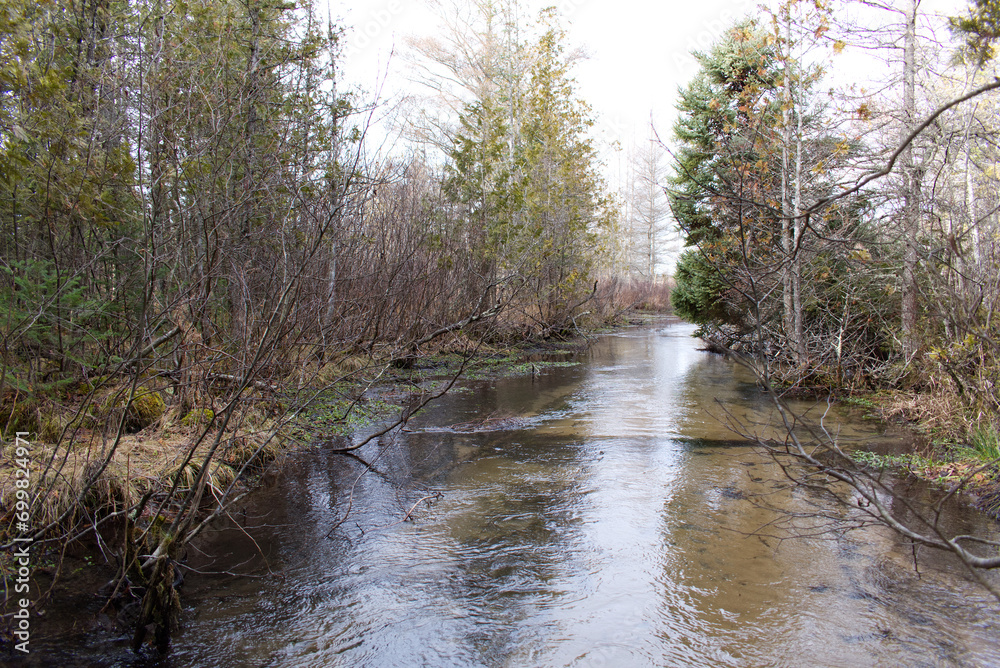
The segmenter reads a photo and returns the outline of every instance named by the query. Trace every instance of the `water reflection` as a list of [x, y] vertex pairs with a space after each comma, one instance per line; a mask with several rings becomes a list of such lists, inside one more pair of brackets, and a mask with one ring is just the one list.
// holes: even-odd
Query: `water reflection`
[[[688, 326], [678, 325], [606, 337], [593, 347], [583, 365], [490, 384], [475, 383], [419, 418], [399, 443], [364, 453], [377, 471], [358, 478], [360, 464], [316, 453], [295, 464], [266, 503], [271, 528], [259, 529], [283, 578], [280, 585], [265, 579], [248, 609], [228, 602], [207, 613], [200, 603], [172, 663], [204, 665], [206, 647], [219, 665], [232, 665], [234, 642], [244, 662], [277, 665], [455, 666], [838, 665], [974, 665], [997, 660], [995, 606], [952, 569], [916, 576], [894, 538], [870, 530], [860, 538], [781, 542], [758, 534], [774, 517], [747, 498], [775, 488], [776, 472], [721, 421], [727, 413], [767, 436], [779, 422], [750, 377], [723, 358], [699, 351]], [[461, 434], [441, 427], [493, 414], [524, 417], [521, 429]], [[841, 410], [826, 417], [848, 437], [878, 438], [871, 425], [846, 423]], [[435, 491], [443, 496], [412, 522], [397, 523], [413, 501]], [[794, 512], [816, 501], [799, 492], [781, 492], [780, 503]], [[343, 509], [351, 494], [355, 515], [328, 539], [321, 538]], [[803, 404], [796, 409], [820, 414], [828, 408]]]
[[[172, 666], [756, 666], [999, 665], [997, 607], [948, 562], [930, 560], [917, 575], [901, 542], [875, 530], [850, 538], [780, 541], [762, 535], [775, 516], [749, 500], [757, 492], [794, 513], [818, 501], [799, 491], [775, 491], [778, 473], [719, 420], [725, 409], [763, 431], [777, 422], [752, 380], [721, 357], [701, 352], [686, 324], [605, 336], [585, 357], [583, 365], [489, 383], [475, 382], [418, 417], [396, 441], [370, 445], [362, 455], [375, 469], [365, 474], [362, 462], [316, 450], [295, 456], [281, 476], [229, 525], [203, 541], [199, 568], [253, 573], [257, 578], [189, 577], [185, 628], [166, 664]], [[522, 416], [518, 429], [458, 432], [445, 426], [497, 414]], [[872, 426], [858, 421], [838, 425], [848, 437], [880, 438]], [[417, 500], [441, 493], [430, 507], [420, 502], [411, 522], [401, 520]], [[851, 416], [837, 409], [828, 418], [831, 425]], [[330, 533], [350, 502], [351, 517]]]

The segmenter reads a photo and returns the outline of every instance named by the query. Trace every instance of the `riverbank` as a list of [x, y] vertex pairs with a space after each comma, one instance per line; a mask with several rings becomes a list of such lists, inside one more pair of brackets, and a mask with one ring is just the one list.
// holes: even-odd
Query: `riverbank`
[[[207, 486], [219, 494], [241, 475], [245, 484], [277, 458], [295, 447], [308, 447], [321, 440], [347, 436], [373, 422], [411, 415], [415, 403], [439, 392], [455, 377], [474, 378], [534, 373], [562, 362], [541, 356], [567, 355], [586, 346], [587, 340], [583, 337], [565, 342], [530, 342], [501, 348], [461, 344], [444, 347], [411, 359], [403, 369], [389, 360], [346, 358], [331, 363], [304, 365], [281, 385], [253, 388], [245, 398], [252, 409], [227, 416], [212, 395], [203, 400], [207, 407], [190, 409], [182, 415], [165, 410], [163, 397], [170, 388], [143, 382], [134, 392], [130, 407], [125, 410], [129, 388], [109, 386], [86, 398], [91, 406], [105, 406], [103, 414], [74, 401], [74, 395], [86, 394], [88, 387], [69, 392], [40, 419], [49, 426], [22, 439], [31, 446], [30, 475], [34, 489], [45, 489], [40, 508], [33, 516], [37, 524], [54, 529], [74, 501], [82, 504], [79, 512], [104, 514], [122, 506], [131, 507], [147, 494], [158, 495], [176, 484], [182, 491], [189, 490], [200, 471], [197, 462], [221, 440], [221, 455], [209, 471]], [[11, 438], [0, 461], [3, 519], [0, 529], [0, 545], [10, 541], [11, 517], [16, 487], [16, 444]], [[126, 412], [122, 434], [102, 432], [96, 422], [116, 411]], [[80, 488], [105, 456], [110, 458], [97, 479], [89, 484], [94, 493], [78, 498]], [[52, 480], [49, 473], [58, 464], [59, 471]]]
[[[915, 435], [905, 450], [888, 453], [868, 451], [862, 447], [851, 450], [851, 455], [860, 464], [870, 470], [890, 471], [899, 477], [911, 476], [942, 489], [996, 519], [1000, 518], [1000, 423], [981, 395], [978, 402], [971, 401], [969, 394], [958, 390], [960, 384], [946, 374], [933, 353], [920, 364], [914, 364], [905, 374], [895, 367], [892, 374], [867, 376], [856, 384], [843, 385], [840, 374], [828, 369], [814, 369], [804, 377], [801, 369], [777, 366], [770, 370], [769, 382], [783, 398], [799, 398], [830, 399], [863, 409], [867, 419], [903, 426]], [[705, 351], [730, 356], [729, 349], [707, 337]]]
[[[289, 455], [297, 458], [303, 451], [316, 452], [320, 458], [361, 444], [385, 428], [406, 427], [400, 418], [422, 420], [413, 410], [421, 404], [433, 410], [436, 402], [422, 403], [445, 389], [460, 371], [465, 381], [489, 380], [488, 386], [514, 381], [535, 392], [536, 381], [564, 373], [572, 375], [581, 361], [574, 359], [590, 342], [581, 340], [529, 344], [504, 349], [453, 343], [398, 365], [389, 358], [376, 365], [341, 359], [330, 369], [320, 365], [302, 370], [300, 378], [290, 378], [281, 390], [254, 389], [256, 412], [240, 422], [230, 421], [229, 431], [215, 431], [190, 419], [188, 425], [163, 422], [119, 439], [124, 465], [108, 466], [110, 473], [138, 473], [140, 466], [130, 466], [141, 448], [154, 448], [175, 458], [164, 470], [171, 472], [192, 441], [205, 434], [192, 459], [197, 460], [217, 437], [223, 444], [217, 465], [206, 477], [205, 490], [214, 503], [227, 495], [264, 487], [286, 478], [283, 465], [273, 465]], [[177, 517], [164, 505], [155, 516], [148, 512], [136, 517], [103, 520], [104, 545], [91, 543], [87, 550], [75, 549], [71, 567], [77, 572], [74, 586], [90, 587], [88, 597], [109, 579], [114, 580], [125, 553], [124, 543], [115, 539], [124, 531], [167, 525]], [[470, 435], [482, 433], [507, 433], [532, 426], [538, 417], [530, 411], [516, 410], [516, 404], [499, 404], [484, 414], [452, 416], [446, 428], [435, 426], [423, 432], [430, 435]], [[98, 615], [103, 629], [120, 634], [136, 616], [142, 588], [133, 575], [128, 577], [132, 592], [126, 595], [108, 589]], [[692, 443], [729, 443], [714, 428], [683, 426]], [[39, 557], [46, 590], [61, 567], [60, 556]], [[257, 452], [262, 464], [239, 475], [240, 453]], [[154, 475], [132, 476], [136, 484], [148, 485], [132, 493], [145, 495], [152, 487]], [[174, 578], [189, 569], [180, 553], [174, 553]], [[720, 396], [700, 396], [697, 382], [685, 381], [700, 402], [712, 403]], [[666, 323], [662, 318], [636, 317], [631, 324]], [[394, 431], [411, 440], [420, 429], [405, 428]], [[617, 415], [615, 423], [628, 424], [636, 415]], [[743, 494], [730, 482], [726, 493], [738, 498]], [[749, 385], [726, 400], [740, 402]], [[266, 408], [285, 410], [281, 418], [267, 415]], [[191, 466], [192, 479], [181, 489], [192, 489], [198, 472]], [[451, 395], [464, 395], [468, 386], [451, 387]], [[629, 333], [617, 329], [610, 339], [627, 338]], [[146, 555], [156, 549], [155, 541], [144, 542]], [[242, 429], [243, 449], [238, 449], [237, 426]], [[259, 447], [265, 442], [275, 449], [264, 454]], [[727, 364], [713, 373], [732, 374]], [[351, 384], [342, 379], [355, 366]], [[705, 353], [698, 351], [684, 354], [699, 359]], [[152, 496], [166, 494], [163, 483]], [[156, 431], [173, 424], [169, 435]], [[462, 460], [471, 463], [475, 458], [464, 452]], [[379, 453], [388, 440], [373, 446]], [[206, 421], [219, 415], [201, 414]], [[107, 513], [118, 512], [110, 504]], [[267, 437], [280, 432], [281, 438]]]
[[[782, 486], [781, 473], [757, 447], [739, 440], [719, 421], [719, 401], [754, 424], [773, 423], [772, 405], [732, 361], [700, 352], [687, 324], [617, 329], [562, 365], [461, 383], [388, 438], [369, 443], [352, 458], [330, 452], [347, 438], [292, 452], [237, 509], [191, 543], [183, 570], [183, 627], [174, 635], [168, 661], [173, 668], [249, 665], [508, 665], [515, 668], [579, 663], [617, 665], [765, 665], [811, 655], [817, 662], [868, 665], [918, 664], [930, 655], [949, 665], [994, 665], [1000, 643], [995, 605], [957, 567], [923, 550], [918, 575], [908, 543], [873, 525], [845, 535], [777, 541], [759, 531], [773, 517], [761, 500], [797, 516], [825, 511], [855, 516], [818, 496]], [[92, 583], [47, 609], [36, 660], [72, 667], [135, 661], [128, 641], [100, 611]], [[827, 423], [850, 442], [898, 441], [898, 434], [844, 406], [833, 406]], [[981, 532], [979, 516], [949, 503], [940, 527]], [[356, 441], [381, 428], [374, 424], [357, 429]], [[815, 401], [793, 401], [795, 412], [808, 412]]]
[[[420, 409], [445, 393], [459, 376], [468, 379], [538, 374], [549, 368], [572, 364], [564, 358], [587, 346], [586, 336], [564, 341], [527, 341], [502, 347], [474, 343], [455, 333], [402, 363], [393, 356], [344, 356], [327, 362], [307, 361], [281, 381], [249, 381], [236, 402], [231, 397], [234, 378], [218, 378], [218, 385], [205, 385], [196, 397], [196, 407], [176, 409], [170, 378], [142, 377], [130, 386], [115, 385], [110, 378], [67, 389], [39, 415], [44, 427], [7, 442], [0, 466], [0, 544], [10, 547], [24, 540], [33, 546], [36, 579], [30, 600], [33, 614], [40, 615], [67, 553], [87, 552], [72, 567], [83, 568], [82, 563], [96, 565], [115, 584], [103, 592], [110, 624], [127, 627], [140, 617], [136, 608], [153, 583], [147, 555], [163, 554], [176, 579], [180, 547], [246, 493], [256, 488], [264, 473], [280, 470], [281, 460], [298, 449], [316, 447], [352, 449], [359, 434], [402, 427]], [[13, 580], [7, 579], [1, 641], [10, 647], [15, 639], [11, 602], [18, 600]], [[175, 614], [179, 605], [171, 581], [156, 624]], [[0, 551], [0, 566], [6, 574], [16, 572], [16, 551]], [[17, 520], [22, 511], [29, 522]]]
[[849, 397], [844, 402], [863, 408], [871, 419], [903, 425], [921, 437], [909, 452], [883, 454], [860, 451], [852, 453], [856, 460], [871, 468], [890, 471], [903, 476], [910, 475], [966, 500], [966, 502], [996, 519], [1000, 519], [1000, 432], [987, 420], [977, 420], [957, 398], [946, 391], [932, 392], [885, 391]]

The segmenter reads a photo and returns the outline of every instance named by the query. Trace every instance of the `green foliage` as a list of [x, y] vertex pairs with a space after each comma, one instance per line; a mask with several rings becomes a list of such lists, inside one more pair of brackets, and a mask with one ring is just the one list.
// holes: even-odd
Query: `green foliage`
[[773, 196], [774, 180], [768, 167], [774, 167], [774, 149], [762, 143], [769, 129], [775, 127], [780, 117], [775, 93], [778, 80], [777, 57], [772, 38], [751, 21], [734, 26], [708, 53], [696, 53], [701, 69], [689, 86], [680, 92], [679, 117], [673, 129], [679, 146], [672, 183], [671, 205], [690, 245], [718, 238], [740, 225], [741, 204], [764, 200], [765, 195]]
[[604, 237], [608, 235], [614, 222], [611, 204], [597, 171], [597, 153], [586, 134], [592, 124], [589, 107], [576, 98], [561, 30], [551, 25], [554, 15], [543, 12], [544, 31], [534, 44], [513, 46], [509, 58], [528, 70], [526, 92], [503, 83], [465, 107], [452, 149], [444, 188], [450, 200], [464, 206], [459, 230], [468, 243], [461, 251], [478, 259], [486, 277], [514, 273], [520, 274], [542, 319], [551, 322], [565, 316], [563, 311], [590, 290], [592, 272]]
[[698, 246], [699, 250], [685, 253], [677, 270], [678, 287], [673, 299], [679, 314], [694, 322], [717, 326], [732, 324], [741, 326], [752, 318], [746, 301], [752, 300], [748, 261], [756, 266], [773, 261], [780, 241], [778, 219], [769, 203], [777, 202], [778, 149], [769, 139], [780, 120], [776, 89], [779, 76], [773, 38], [750, 21], [734, 26], [708, 53], [695, 54], [702, 68], [689, 86], [682, 90], [674, 132], [678, 145], [670, 194], [671, 207], [689, 246]]
[[698, 249], [690, 249], [682, 253], [676, 266], [675, 275], [676, 286], [671, 293], [671, 302], [677, 315], [690, 322], [702, 325], [733, 322], [724, 299], [726, 286], [720, 276], [718, 268], [706, 259]]
[[27, 432], [31, 434], [37, 433], [40, 427], [39, 412], [39, 401], [31, 395], [26, 395], [19, 392], [10, 392], [0, 404], [0, 436], [6, 441], [11, 440], [16, 432]]
[[917, 471], [939, 464], [934, 460], [914, 453], [892, 454], [883, 455], [865, 450], [855, 450], [850, 453], [852, 459], [858, 463], [876, 469], [899, 469], [909, 471]]
[[677, 313], [731, 346], [738, 344], [760, 356], [774, 369], [782, 367], [796, 377], [829, 378], [836, 384], [865, 382], [864, 363], [885, 358], [894, 338], [886, 326], [898, 317], [899, 297], [886, 290], [885, 275], [895, 278], [893, 246], [879, 243], [879, 235], [869, 223], [876, 214], [867, 194], [842, 196], [834, 174], [859, 152], [858, 142], [840, 137], [826, 122], [824, 101], [811, 92], [819, 71], [794, 59], [785, 30], [765, 31], [753, 20], [734, 25], [708, 52], [696, 54], [701, 70], [681, 93], [674, 133], [678, 145], [669, 192], [671, 207], [691, 249], [682, 256], [676, 271], [677, 288], [672, 297]]
[[1000, 461], [1000, 429], [991, 424], [984, 424], [975, 426], [970, 435], [968, 447], [962, 451], [983, 462], [995, 462]]
[[[192, 319], [185, 326], [199, 342], [214, 336], [220, 347], [238, 351], [249, 338], [253, 317], [238, 320], [233, 311], [268, 308], [275, 293], [273, 258], [281, 254], [290, 265], [318, 242], [308, 226], [342, 175], [337, 152], [340, 118], [351, 110], [348, 102], [329, 91], [338, 36], [314, 19], [310, 2], [296, 8], [284, 3], [190, 0], [134, 5], [113, 0], [45, 1], [0, 0], [0, 273], [0, 329], [5, 345], [0, 392], [11, 389], [30, 394], [57, 389], [58, 384], [130, 358], [170, 321]], [[221, 335], [238, 321], [242, 340], [223, 343]], [[243, 287], [241, 305], [232, 297]]]
[[309, 440], [349, 434], [360, 428], [399, 412], [403, 407], [389, 400], [381, 398], [356, 399], [350, 395], [359, 388], [345, 384], [338, 388], [327, 388], [320, 392], [298, 415], [291, 426], [292, 433], [301, 438]]
[[995, 57], [995, 42], [1000, 36], [1000, 4], [995, 0], [972, 0], [968, 9], [968, 13], [962, 16], [950, 18], [950, 23], [952, 30], [966, 39], [966, 47], [973, 60], [980, 64], [987, 62]]
[[520, 221], [516, 214], [523, 199], [523, 179], [518, 179], [514, 171], [517, 167], [508, 152], [509, 129], [496, 100], [487, 99], [467, 105], [461, 119], [461, 129], [455, 139], [443, 189], [451, 200], [464, 205], [467, 212], [466, 233], [478, 240], [470, 250], [487, 262], [494, 263], [505, 259], [509, 240], [520, 234]]
[[0, 275], [7, 280], [0, 281], [0, 308], [7, 316], [0, 325], [0, 331], [7, 340], [18, 341], [7, 360], [12, 363], [19, 359], [20, 364], [12, 364], [4, 382], [22, 392], [45, 392], [73, 382], [72, 377], [64, 378], [59, 375], [68, 370], [94, 366], [100, 362], [110, 340], [123, 334], [114, 328], [118, 306], [116, 302], [106, 300], [86, 282], [80, 274], [66, 275], [58, 270], [53, 260], [11, 261], [7, 266], [0, 265]]
[[[64, 6], [61, 2], [6, 3], [3, 24], [5, 38], [0, 43], [0, 88], [6, 93], [0, 106], [0, 121], [10, 134], [0, 147], [0, 223], [6, 233], [39, 234], [38, 226], [46, 227], [47, 245], [23, 248], [3, 247], [7, 258], [24, 259], [26, 250], [51, 256], [70, 251], [63, 246], [74, 231], [117, 225], [133, 216], [135, 203], [131, 191], [136, 166], [120, 125], [122, 109], [110, 92], [118, 74], [109, 64], [114, 55], [109, 37], [111, 4], [96, 0]], [[73, 242], [90, 246], [94, 238], [78, 233]]]

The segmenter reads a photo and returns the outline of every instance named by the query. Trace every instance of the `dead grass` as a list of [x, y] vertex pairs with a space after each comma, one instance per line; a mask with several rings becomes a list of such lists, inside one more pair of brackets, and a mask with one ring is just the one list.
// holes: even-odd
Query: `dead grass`
[[898, 391], [881, 393], [874, 404], [877, 415], [884, 420], [909, 423], [929, 436], [931, 440], [929, 456], [920, 459], [921, 464], [906, 467], [913, 475], [949, 490], [956, 485], [976, 499], [977, 507], [994, 517], [1000, 517], [1000, 462], [996, 461], [995, 442], [993, 451], [976, 442], [984, 432], [996, 435], [996, 426], [981, 416], [971, 416], [957, 393], [939, 388], [934, 392], [919, 393]]
[[965, 414], [965, 409], [958, 396], [950, 392], [923, 393], [900, 391], [880, 393], [875, 407], [879, 417], [887, 421], [904, 422], [911, 424], [938, 440], [956, 441], [967, 437], [970, 424]]
[[[68, 511], [88, 511], [98, 515], [135, 505], [149, 491], [155, 496], [165, 494], [179, 475], [179, 489], [182, 494], [193, 486], [218, 431], [209, 431], [200, 439], [206, 427], [202, 425], [187, 427], [173, 423], [169, 427], [122, 436], [104, 470], [86, 492], [82, 494], [87, 481], [95, 475], [114, 446], [114, 438], [95, 431], [78, 431], [73, 439], [65, 438], [58, 445], [41, 441], [31, 442], [30, 468], [32, 493], [43, 496], [36, 503], [32, 523], [34, 529], [54, 523]], [[277, 456], [282, 446], [277, 438], [260, 447], [271, 434], [265, 422], [258, 427], [224, 432], [222, 444], [210, 466], [209, 485], [217, 495], [236, 479], [238, 471], [256, 454], [262, 465]], [[13, 442], [5, 444], [4, 456], [0, 464], [0, 541], [5, 543], [12, 528], [17, 476]], [[189, 462], [181, 468], [193, 448], [194, 452]], [[77, 513], [71, 512], [68, 525]], [[78, 499], [83, 505], [76, 509]]]
[[597, 298], [607, 315], [632, 310], [659, 313], [667, 313], [671, 311], [670, 294], [673, 286], [671, 281], [664, 279], [629, 278], [608, 279], [599, 285]]

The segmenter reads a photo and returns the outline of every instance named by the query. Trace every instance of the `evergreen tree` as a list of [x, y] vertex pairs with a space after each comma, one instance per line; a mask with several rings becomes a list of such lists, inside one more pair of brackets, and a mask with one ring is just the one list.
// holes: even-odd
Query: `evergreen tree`
[[[570, 63], [563, 48], [564, 32], [550, 24], [531, 48], [518, 47], [517, 52], [529, 71], [527, 94], [511, 96], [509, 88], [501, 87], [466, 106], [453, 144], [446, 189], [452, 200], [464, 206], [464, 236], [472, 244], [471, 252], [484, 260], [484, 270], [493, 275], [517, 275], [527, 289], [532, 317], [546, 329], [565, 322], [571, 309], [589, 290], [602, 232], [610, 229], [613, 218], [597, 168], [597, 154], [587, 134], [592, 123], [589, 108], [575, 97], [573, 82], [569, 75]], [[544, 12], [543, 22], [554, 22], [554, 12]]]
[[780, 180], [780, 152], [773, 136], [780, 119], [777, 56], [773, 38], [751, 21], [736, 25], [708, 54], [696, 54], [702, 69], [688, 87], [681, 91], [680, 116], [673, 130], [679, 146], [671, 187], [671, 207], [690, 247], [682, 256], [676, 279], [680, 301], [674, 302], [680, 316], [705, 325], [716, 334], [726, 327], [730, 336], [742, 336], [773, 315], [768, 311], [774, 276], [766, 270], [780, 254]]
[[0, 382], [0, 396], [6, 383], [42, 389], [42, 378], [61, 380], [61, 374], [118, 351], [107, 335], [113, 328], [119, 336], [129, 333], [122, 319], [132, 292], [133, 267], [128, 263], [128, 245], [136, 233], [135, 164], [130, 148], [126, 112], [127, 50], [117, 28], [126, 22], [117, 3], [98, 0], [63, 5], [56, 2], [5, 2], [0, 31], [0, 132], [0, 260], [4, 274], [0, 282], [0, 302], [5, 313], [2, 328], [5, 370], [17, 365], [20, 356], [28, 366], [28, 373], [19, 379], [6, 375]]
[[536, 46], [523, 130], [524, 200], [525, 240], [530, 242], [535, 260], [536, 295], [539, 302], [548, 304], [550, 311], [547, 316], [555, 320], [563, 317], [561, 309], [580, 298], [588, 289], [601, 231], [610, 225], [608, 202], [603, 193], [603, 184], [596, 170], [597, 156], [587, 134], [592, 124], [589, 107], [576, 98], [562, 42], [565, 36], [561, 30], [551, 26], [540, 38]]

